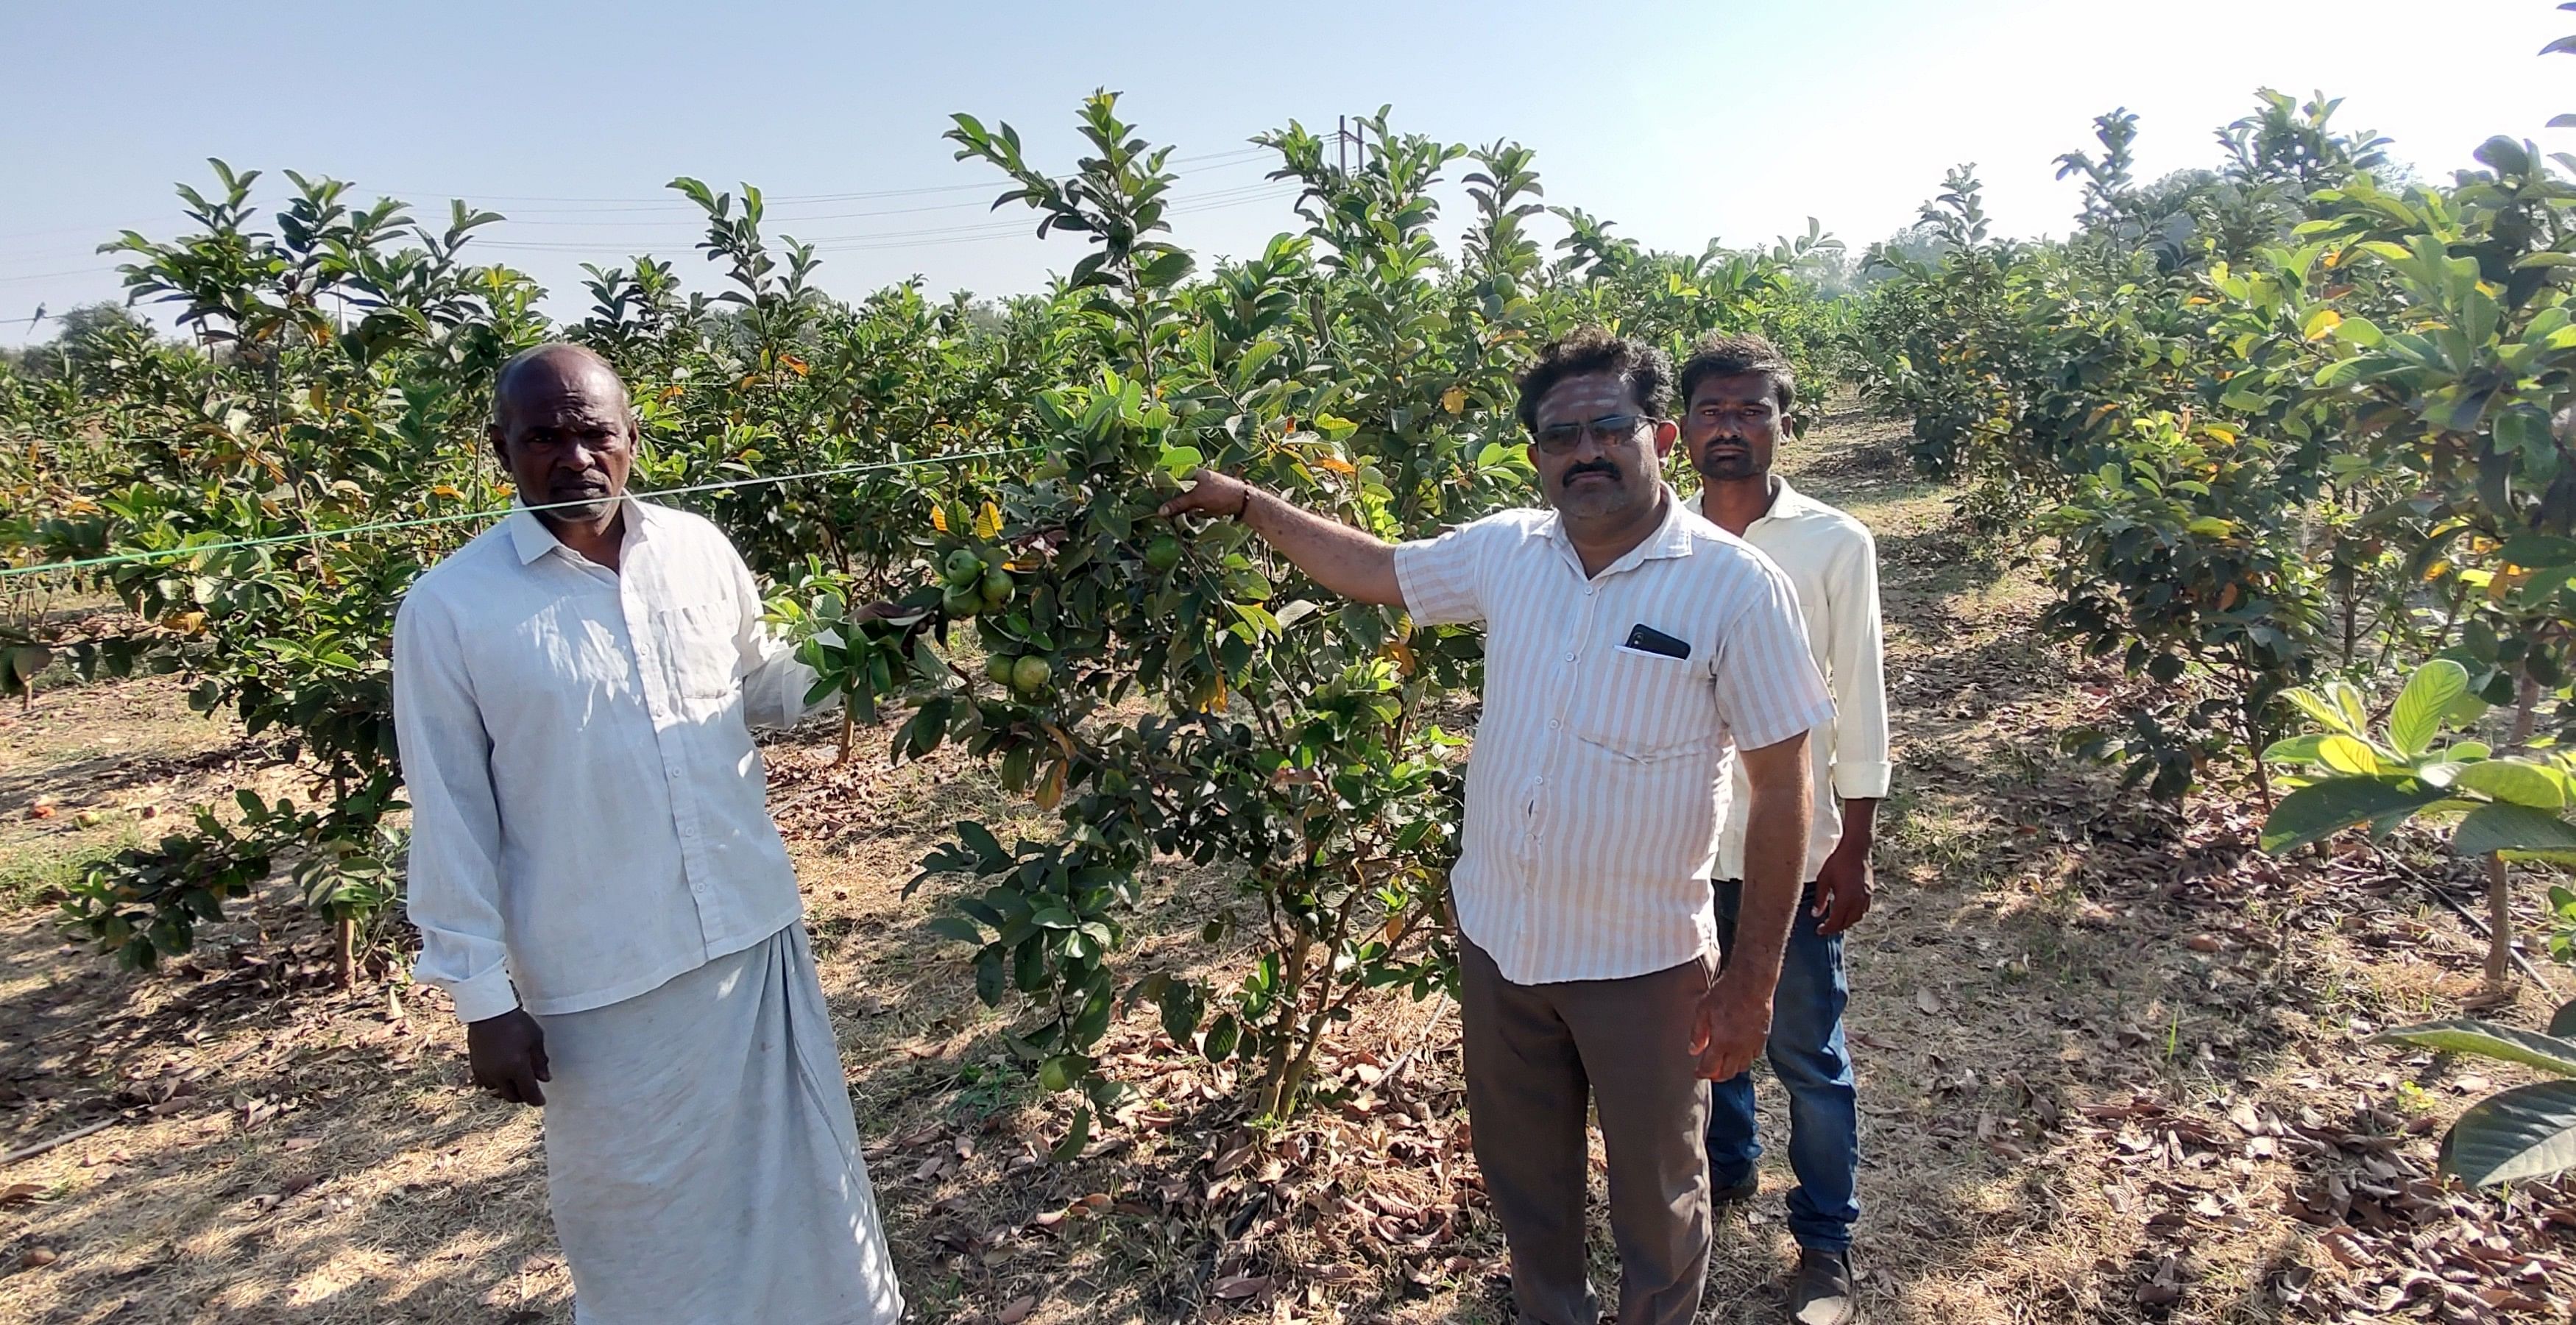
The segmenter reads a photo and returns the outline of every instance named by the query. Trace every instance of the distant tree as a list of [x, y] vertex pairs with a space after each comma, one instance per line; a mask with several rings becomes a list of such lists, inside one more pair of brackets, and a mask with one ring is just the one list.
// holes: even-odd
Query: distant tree
[[30, 344], [15, 351], [6, 351], [8, 369], [22, 376], [44, 381], [75, 375], [115, 355], [119, 346], [153, 339], [153, 329], [122, 303], [104, 301], [71, 308], [56, 319], [57, 333], [51, 340]]

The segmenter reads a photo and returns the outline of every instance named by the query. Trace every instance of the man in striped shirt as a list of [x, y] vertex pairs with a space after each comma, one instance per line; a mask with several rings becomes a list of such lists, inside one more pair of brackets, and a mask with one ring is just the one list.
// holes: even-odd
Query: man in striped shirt
[[[1703, 1140], [1709, 1081], [1734, 1078], [1760, 1053], [1772, 1019], [1772, 995], [1803, 880], [1810, 799], [1807, 733], [1833, 717], [1787, 577], [1752, 548], [1685, 510], [1659, 472], [1677, 437], [1669, 360], [1651, 346], [1594, 332], [1550, 344], [1522, 378], [1519, 410], [1549, 509], [1504, 511], [1429, 540], [1393, 545], [1211, 470], [1163, 511], [1238, 517], [1325, 588], [1364, 602], [1404, 607], [1418, 625], [1486, 623], [1485, 702], [1469, 765], [1463, 851], [1450, 883], [1461, 940], [1461, 1002], [1474, 1150], [1509, 1245], [1519, 1321], [1537, 1325], [1593, 1325], [1601, 1309], [1585, 1275], [1586, 1101], [1598, 1111], [1608, 1156], [1611, 1224], [1621, 1260], [1621, 1325], [1686, 1325], [1699, 1305], [1710, 1245], [1710, 1188]], [[1709, 879], [1738, 759], [1751, 797], [1736, 938], [1721, 976]]]

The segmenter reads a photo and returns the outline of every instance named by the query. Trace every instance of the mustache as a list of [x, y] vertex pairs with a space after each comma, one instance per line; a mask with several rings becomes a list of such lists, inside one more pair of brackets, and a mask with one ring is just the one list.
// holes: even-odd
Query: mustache
[[1590, 473], [1602, 474], [1615, 480], [1621, 477], [1621, 473], [1616, 465], [1606, 460], [1596, 460], [1577, 464], [1568, 468], [1560, 477], [1560, 485], [1569, 483], [1578, 476]]

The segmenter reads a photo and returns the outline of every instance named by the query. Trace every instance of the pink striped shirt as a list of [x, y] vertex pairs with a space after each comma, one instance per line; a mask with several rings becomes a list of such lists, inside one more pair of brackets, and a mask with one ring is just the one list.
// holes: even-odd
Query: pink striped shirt
[[1395, 550], [1395, 570], [1410, 614], [1421, 625], [1486, 623], [1484, 704], [1468, 767], [1466, 821], [1451, 889], [1461, 927], [1516, 984], [1621, 978], [1668, 969], [1717, 948], [1710, 888], [1736, 748], [1764, 748], [1830, 722], [1834, 706], [1811, 657], [1794, 590], [1785, 574], [1753, 548], [1687, 510], [1668, 489], [1666, 519], [1644, 542], [1589, 580], [1554, 511], [1506, 511]]

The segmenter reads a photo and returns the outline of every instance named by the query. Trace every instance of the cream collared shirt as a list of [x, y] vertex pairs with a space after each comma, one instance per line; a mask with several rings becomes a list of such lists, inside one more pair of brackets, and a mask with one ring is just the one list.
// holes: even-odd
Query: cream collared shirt
[[[1841, 839], [1843, 801], [1884, 798], [1889, 791], [1892, 769], [1883, 666], [1883, 642], [1874, 539], [1867, 528], [1845, 512], [1798, 492], [1783, 478], [1769, 512], [1749, 525], [1743, 539], [1775, 563], [1794, 584], [1812, 656], [1833, 697], [1834, 719], [1810, 735], [1815, 798], [1806, 870], [1812, 880]], [[1742, 878], [1746, 802], [1740, 776], [1721, 844], [1717, 878]], [[1702, 494], [1688, 500], [1693, 513], [1702, 511]]]

